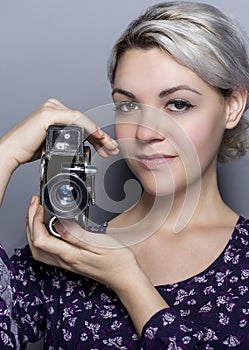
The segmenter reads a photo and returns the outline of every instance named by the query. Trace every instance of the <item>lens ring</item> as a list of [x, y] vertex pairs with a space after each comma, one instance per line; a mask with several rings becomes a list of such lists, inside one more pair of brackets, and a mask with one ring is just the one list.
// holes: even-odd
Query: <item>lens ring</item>
[[74, 184], [73, 186], [70, 182], [68, 183], [59, 184], [56, 189], [55, 192], [56, 201], [64, 207], [69, 207], [69, 209], [72, 205], [74, 203], [79, 201], [79, 196], [81, 196], [79, 189]]
[[44, 189], [44, 203], [48, 210], [54, 215], [59, 218], [73, 218], [81, 213], [86, 208], [87, 204], [87, 197], [88, 199], [87, 190], [84, 181], [76, 175], [72, 174], [62, 173], [64, 174], [58, 174], [50, 179], [47, 183]]

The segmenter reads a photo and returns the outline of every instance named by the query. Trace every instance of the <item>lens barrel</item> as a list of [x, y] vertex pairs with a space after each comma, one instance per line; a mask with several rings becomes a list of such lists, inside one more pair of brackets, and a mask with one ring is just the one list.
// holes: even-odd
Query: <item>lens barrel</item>
[[83, 212], [87, 205], [88, 195], [86, 186], [83, 180], [75, 174], [60, 173], [56, 175], [49, 180], [45, 186], [44, 191], [44, 204], [50, 212], [58, 218], [71, 219]]

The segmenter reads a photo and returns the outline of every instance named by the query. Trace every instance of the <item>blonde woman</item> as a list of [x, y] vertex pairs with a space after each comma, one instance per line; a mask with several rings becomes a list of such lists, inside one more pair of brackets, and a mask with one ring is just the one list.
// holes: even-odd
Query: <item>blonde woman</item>
[[[9, 300], [9, 319], [12, 323], [12, 332], [5, 326], [5, 337], [15, 334], [18, 347], [23, 348], [29, 342], [34, 342], [45, 334], [45, 349], [212, 349], [247, 349], [249, 328], [248, 321], [248, 251], [249, 223], [224, 203], [218, 190], [216, 174], [217, 160], [227, 160], [245, 155], [247, 147], [247, 122], [243, 115], [246, 109], [249, 84], [249, 71], [247, 51], [243, 36], [237, 26], [216, 8], [205, 4], [185, 2], [169, 2], [153, 6], [131, 24], [116, 43], [111, 56], [109, 73], [116, 113], [116, 138], [128, 165], [142, 184], [143, 192], [137, 204], [108, 223], [107, 234], [98, 235], [85, 231], [73, 222], [61, 221], [56, 227], [64, 240], [59, 240], [48, 233], [43, 223], [43, 210], [37, 197], [33, 198], [28, 212], [27, 229], [30, 246], [17, 251], [11, 264], [4, 258], [12, 274], [7, 282], [13, 286], [16, 302], [11, 312], [11, 293], [5, 300]], [[2, 193], [10, 174], [17, 165], [32, 158], [44, 138], [47, 126], [55, 122], [74, 122], [83, 126], [92, 134], [91, 140], [97, 149], [101, 148], [104, 156], [117, 153], [117, 145], [84, 116], [68, 109], [57, 100], [48, 102], [37, 112], [3, 139], [1, 146], [6, 148], [10, 166], [2, 175]], [[33, 139], [22, 141], [26, 126], [35, 130], [36, 144]], [[189, 205], [194, 204], [191, 210], [183, 204], [187, 191], [190, 196]], [[150, 221], [144, 221], [156, 203], [157, 209]], [[54, 108], [60, 111], [56, 121], [51, 116]], [[47, 118], [41, 118], [45, 108]], [[133, 233], [139, 237], [132, 241]], [[11, 347], [6, 340], [5, 347]]]

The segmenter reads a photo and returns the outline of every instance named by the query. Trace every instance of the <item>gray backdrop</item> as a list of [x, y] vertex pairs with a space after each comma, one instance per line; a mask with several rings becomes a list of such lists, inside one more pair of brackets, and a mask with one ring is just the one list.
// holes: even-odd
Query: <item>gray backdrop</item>
[[[148, 0], [128, 0], [124, 1], [110, 0], [103, 1], [99, 0], [0, 0], [0, 41], [1, 45], [0, 68], [0, 136], [38, 107], [43, 101], [50, 97], [56, 97], [70, 107], [84, 111], [110, 102], [110, 89], [106, 76], [106, 66], [110, 51], [114, 42], [129, 22], [147, 7], [156, 2]], [[0, 211], [1, 233], [1, 242], [9, 253], [13, 252], [14, 247], [25, 245], [25, 217], [29, 201], [33, 193], [38, 193], [39, 175], [39, 164], [36, 162], [19, 168], [13, 176], [8, 187], [3, 204]], [[245, 216], [249, 216], [248, 202], [249, 198], [249, 187], [247, 183], [249, 173], [248, 158], [243, 159], [221, 167], [219, 171], [220, 187], [224, 198], [236, 211]], [[215, 5], [237, 19], [249, 34], [249, 28], [248, 15], [249, 5], [245, 0], [206, 0], [205, 2]], [[42, 343], [32, 346], [32, 349], [42, 349]]]

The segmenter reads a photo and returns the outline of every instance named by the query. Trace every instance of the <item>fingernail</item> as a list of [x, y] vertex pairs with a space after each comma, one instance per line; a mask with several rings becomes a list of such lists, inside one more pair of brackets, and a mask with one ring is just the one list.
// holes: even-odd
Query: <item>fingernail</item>
[[112, 153], [114, 154], [118, 154], [119, 152], [119, 148], [117, 148], [113, 150]]
[[118, 143], [113, 139], [112, 140], [112, 144], [116, 147], [118, 147]]
[[101, 136], [104, 136], [105, 134], [103, 130], [102, 130], [99, 126], [97, 130], [99, 132], [97, 133]]
[[32, 196], [30, 203], [30, 205], [34, 204], [36, 200], [36, 196]]

